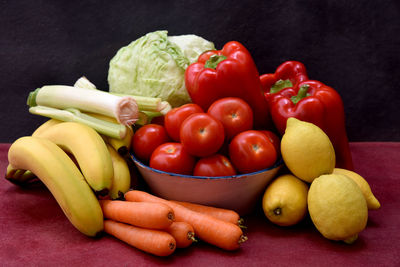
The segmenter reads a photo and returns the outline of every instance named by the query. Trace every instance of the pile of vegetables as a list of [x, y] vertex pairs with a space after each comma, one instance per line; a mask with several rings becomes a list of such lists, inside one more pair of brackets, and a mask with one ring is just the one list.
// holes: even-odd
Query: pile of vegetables
[[[302, 63], [294, 61], [288, 61], [279, 66], [274, 73], [260, 75], [249, 51], [239, 42], [233, 41], [226, 43], [221, 50], [215, 50], [214, 44], [196, 35], [168, 36], [168, 31], [155, 31], [147, 34], [119, 50], [110, 62], [108, 76], [109, 92], [99, 90], [84, 77], [73, 86], [45, 86], [30, 93], [27, 102], [31, 113], [64, 121], [76, 121], [90, 126], [103, 135], [123, 140], [134, 124], [135, 132], [132, 139], [132, 154], [150, 167], [164, 171], [188, 175], [214, 177], [256, 172], [271, 167], [280, 157], [280, 137], [284, 132], [288, 118], [292, 117], [315, 124], [328, 135], [335, 149], [337, 166], [351, 170], [353, 166], [345, 129], [343, 104], [338, 92], [319, 81], [310, 80]], [[176, 248], [190, 245], [194, 234], [202, 240], [227, 250], [237, 249], [242, 241], [246, 241], [235, 214], [233, 222], [205, 213], [212, 212], [212, 207], [198, 207], [185, 203], [178, 203], [156, 197], [145, 192], [134, 190], [125, 194], [126, 201], [100, 200], [105, 217], [105, 231], [110, 234], [140, 249], [159, 256], [170, 255]], [[104, 120], [94, 114], [116, 118], [117, 123]], [[218, 211], [217, 213], [229, 214], [233, 211]], [[183, 233], [184, 238], [178, 236]]]
[[[337, 167], [353, 170], [353, 166], [345, 126], [344, 108], [340, 95], [332, 88], [319, 81], [311, 80], [308, 76], [305, 66], [301, 63], [296, 61], [287, 61], [278, 66], [275, 72], [260, 75], [250, 52], [241, 44], [235, 41], [230, 41], [225, 44], [221, 50], [208, 49], [207, 42], [202, 42], [203, 52], [192, 58], [192, 62], [185, 68], [184, 74], [179, 73], [179, 81], [184, 76], [185, 90], [189, 97], [184, 101], [180, 101], [178, 107], [190, 102], [199, 106], [206, 113], [213, 102], [222, 98], [235, 97], [243, 100], [251, 107], [253, 114], [253, 129], [258, 130], [265, 130], [274, 132], [278, 136], [282, 135], [286, 126], [287, 118], [292, 117], [312, 123], [323, 129], [332, 141], [336, 155]], [[165, 89], [159, 83], [150, 89], [143, 83], [133, 83], [137, 76], [130, 74], [139, 68], [139, 62], [154, 60], [152, 55], [146, 58], [144, 50], [157, 51], [156, 46], [146, 47], [135, 56], [144, 55], [140, 61], [131, 60], [129, 64], [120, 58], [122, 54], [135, 53], [135, 46], [147, 39], [156, 42], [151, 37], [155, 32], [135, 41], [128, 47], [122, 48], [113, 59], [110, 65], [109, 75], [110, 91], [117, 87], [123, 92], [132, 92], [154, 94], [155, 90], [162, 99], [183, 99], [179, 97], [182, 87], [174, 85], [174, 95], [169, 94], [171, 89]], [[159, 81], [158, 77], [171, 75], [175, 77], [176, 72], [171, 72], [170, 68], [158, 69], [156, 73], [148, 72], [140, 76], [145, 80]], [[178, 141], [177, 134], [167, 129], [170, 138], [174, 141]], [[131, 85], [124, 82], [120, 86], [116, 85], [118, 81], [131, 81]], [[136, 65], [126, 71], [127, 66], [132, 63]], [[168, 96], [162, 96], [161, 92], [168, 92]], [[125, 65], [119, 71], [117, 65]], [[169, 40], [163, 34], [162, 40]], [[184, 66], [182, 65], [176, 62], [175, 66]], [[167, 122], [165, 128], [169, 127]]]

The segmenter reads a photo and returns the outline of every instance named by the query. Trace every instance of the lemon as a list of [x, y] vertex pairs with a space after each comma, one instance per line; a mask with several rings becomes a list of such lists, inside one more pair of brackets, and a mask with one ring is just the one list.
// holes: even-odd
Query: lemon
[[263, 197], [262, 205], [265, 215], [271, 222], [281, 226], [288, 226], [296, 224], [304, 218], [307, 213], [307, 200], [308, 184], [290, 174], [282, 175], [273, 180], [266, 190]]
[[361, 176], [355, 172], [348, 170], [339, 168], [335, 168], [333, 172], [335, 174], [340, 174], [345, 175], [355, 181], [360, 188], [366, 200], [368, 209], [373, 210], [379, 209], [381, 205], [377, 198], [373, 195], [372, 191], [367, 181]]
[[313, 181], [308, 192], [308, 210], [312, 221], [320, 233], [326, 238], [332, 240], [341, 240], [350, 243], [354, 242], [357, 238], [359, 233], [366, 227], [368, 215], [367, 203], [358, 185], [351, 179], [346, 176], [338, 174], [321, 175]]
[[335, 166], [335, 152], [332, 144], [328, 136], [317, 126], [311, 123], [302, 121], [292, 117], [287, 120], [287, 127], [281, 141], [281, 153], [284, 161], [289, 170], [297, 177], [305, 181], [310, 183], [317, 177], [323, 174], [328, 174], [332, 173]]

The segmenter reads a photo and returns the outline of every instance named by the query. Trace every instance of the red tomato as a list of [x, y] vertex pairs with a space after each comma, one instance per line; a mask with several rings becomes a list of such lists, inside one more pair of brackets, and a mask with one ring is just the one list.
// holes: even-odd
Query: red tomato
[[204, 112], [200, 106], [196, 104], [190, 103], [171, 109], [164, 117], [164, 125], [169, 136], [175, 141], [179, 142], [180, 140], [180, 127], [183, 121], [189, 116], [196, 113], [202, 113]]
[[152, 154], [150, 160], [150, 167], [158, 170], [180, 174], [191, 175], [196, 161], [195, 157], [192, 156], [186, 152], [181, 143], [177, 143], [169, 142], [161, 145], [156, 148]]
[[135, 133], [132, 138], [132, 149], [135, 156], [142, 161], [147, 162], [150, 158], [153, 152], [159, 145], [169, 141], [169, 138], [164, 127], [160, 125], [154, 124], [148, 124], [139, 128]]
[[195, 156], [202, 157], [208, 156], [214, 154], [219, 150], [222, 145], [224, 141], [225, 134], [224, 133], [224, 128], [221, 122], [206, 113], [196, 113], [198, 114], [193, 114], [183, 121], [180, 131], [180, 139], [183, 146], [189, 153]]
[[208, 112], [209, 114], [220, 121], [224, 126], [225, 131], [227, 139], [230, 140], [237, 134], [244, 131], [252, 129], [253, 125], [253, 112], [250, 106], [243, 100], [239, 98], [233, 97], [226, 97], [228, 98], [223, 98], [216, 101], [209, 107]]
[[276, 150], [277, 154], [277, 158], [278, 157], [281, 155], [280, 150], [280, 139], [276, 134], [271, 131], [265, 130], [261, 130], [259, 131], [266, 135], [274, 146]]
[[276, 162], [277, 156], [276, 151], [273, 145], [265, 135], [259, 131], [254, 130], [251, 130], [240, 133], [234, 137], [229, 146], [229, 152], [231, 161], [237, 170], [242, 173], [248, 173], [258, 171], [267, 168], [271, 166]]
[[216, 154], [211, 156], [202, 158], [197, 162], [194, 168], [193, 175], [196, 176], [206, 176], [210, 177], [225, 176], [229, 176], [237, 174], [234, 168], [228, 158], [224, 156], [219, 154]]

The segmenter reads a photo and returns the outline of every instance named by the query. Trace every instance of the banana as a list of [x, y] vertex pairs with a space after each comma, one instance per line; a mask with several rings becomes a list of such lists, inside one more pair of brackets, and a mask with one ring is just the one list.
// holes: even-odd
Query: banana
[[55, 143], [59, 146], [66, 152], [72, 154], [76, 160], [87, 182], [95, 192], [101, 195], [107, 195], [112, 184], [113, 170], [112, 160], [105, 143], [100, 135], [93, 129], [88, 126], [74, 122], [61, 122], [50, 127], [35, 136], [45, 138]]
[[124, 155], [128, 154], [131, 147], [131, 142], [133, 135], [133, 131], [131, 127], [128, 127], [125, 137], [123, 139], [119, 139], [113, 138], [107, 136], [107, 141], [119, 154]]
[[[126, 134], [122, 139], [113, 138], [108, 136], [103, 135], [103, 137], [107, 143], [111, 145], [116, 151], [122, 155], [127, 155], [131, 147], [131, 141], [134, 133], [132, 127], [126, 126], [127, 129]], [[114, 118], [100, 114], [94, 113], [87, 113], [88, 115], [107, 121], [115, 123], [118, 123]]]
[[61, 123], [62, 121], [55, 119], [49, 119], [38, 127], [32, 134], [32, 136], [41, 135], [39, 134], [45, 131], [45, 130], [54, 125]]
[[130, 171], [127, 163], [123, 157], [110, 145], [107, 144], [107, 147], [112, 159], [114, 173], [113, 177], [112, 186], [109, 192], [110, 199], [124, 199], [124, 194], [130, 189], [131, 181]]
[[17, 185], [22, 186], [26, 185], [32, 180], [36, 177], [32, 172], [28, 170], [16, 169], [10, 164], [8, 164], [6, 171], [6, 173], [5, 178], [9, 181]]
[[[5, 178], [9, 181], [15, 184], [22, 186], [27, 185], [32, 179], [36, 177], [31, 171], [27, 170], [15, 169], [9, 164], [7, 167], [6, 175]], [[32, 134], [32, 136], [38, 135], [53, 125], [57, 124], [62, 122], [62, 121], [54, 119], [49, 119], [38, 127]]]
[[8, 153], [8, 160], [12, 168], [31, 171], [45, 184], [56, 200], [71, 223], [82, 233], [89, 236], [95, 236], [103, 230], [103, 214], [99, 202], [77, 167], [63, 150], [51, 141], [46, 139], [37, 137], [26, 136], [18, 139], [10, 146]]

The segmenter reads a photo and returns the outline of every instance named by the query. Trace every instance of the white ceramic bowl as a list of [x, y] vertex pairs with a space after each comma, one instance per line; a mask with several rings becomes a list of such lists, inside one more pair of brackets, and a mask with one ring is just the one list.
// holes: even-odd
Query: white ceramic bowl
[[283, 165], [283, 160], [279, 159], [272, 167], [253, 173], [230, 176], [218, 177], [205, 177], [185, 175], [170, 173], [158, 170], [145, 165], [139, 161], [131, 154], [133, 160], [143, 178], [150, 188], [151, 193], [163, 198], [181, 201], [185, 201], [235, 210], [241, 215], [247, 214], [253, 209], [260, 197], [264, 192], [267, 185], [276, 175], [279, 170]]

